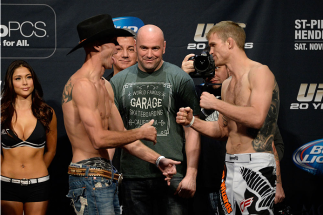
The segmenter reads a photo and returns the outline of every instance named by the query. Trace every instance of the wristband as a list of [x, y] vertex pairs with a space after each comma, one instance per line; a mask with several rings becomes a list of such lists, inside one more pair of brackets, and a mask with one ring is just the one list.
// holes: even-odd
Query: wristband
[[191, 127], [193, 125], [195, 117], [193, 115], [193, 117], [190, 123], [189, 124], [189, 125], [184, 126], [186, 127]]
[[160, 160], [166, 157], [162, 156], [159, 156], [156, 161], [156, 165], [158, 168]]

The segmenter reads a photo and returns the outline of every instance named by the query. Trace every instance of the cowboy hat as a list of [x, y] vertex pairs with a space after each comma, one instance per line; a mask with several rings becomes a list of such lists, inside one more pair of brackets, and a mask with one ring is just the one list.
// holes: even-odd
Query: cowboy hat
[[77, 29], [80, 40], [80, 41], [67, 55], [82, 47], [90, 42], [101, 39], [106, 39], [121, 36], [134, 36], [129, 31], [122, 29], [118, 29], [114, 27], [114, 24], [110, 15], [108, 14], [102, 14], [90, 18], [85, 20], [81, 22], [77, 25]]

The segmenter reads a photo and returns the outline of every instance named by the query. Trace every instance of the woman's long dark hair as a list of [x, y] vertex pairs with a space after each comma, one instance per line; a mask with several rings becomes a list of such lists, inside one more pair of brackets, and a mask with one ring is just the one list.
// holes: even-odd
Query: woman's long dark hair
[[17, 95], [14, 89], [13, 84], [13, 75], [16, 69], [20, 67], [26, 67], [30, 72], [33, 80], [34, 88], [32, 95], [32, 107], [31, 107], [33, 114], [45, 127], [47, 132], [49, 132], [49, 125], [52, 119], [53, 113], [51, 107], [46, 104], [42, 99], [43, 95], [43, 91], [39, 81], [32, 67], [26, 62], [22, 60], [14, 60], [9, 66], [7, 70], [2, 91], [1, 106], [1, 129], [10, 129], [16, 134], [12, 126], [12, 117], [16, 112], [15, 107], [16, 97]]

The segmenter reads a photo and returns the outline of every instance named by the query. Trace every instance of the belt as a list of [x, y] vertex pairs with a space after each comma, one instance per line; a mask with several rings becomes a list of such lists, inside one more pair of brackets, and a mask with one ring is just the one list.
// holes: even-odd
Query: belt
[[1, 181], [12, 183], [19, 184], [22, 186], [26, 186], [31, 184], [35, 184], [47, 181], [50, 179], [49, 174], [48, 176], [40, 177], [42, 178], [28, 179], [16, 179], [10, 178], [3, 176], [1, 176]]
[[[112, 179], [112, 175], [111, 171], [106, 170], [102, 169], [100, 169], [90, 168], [87, 176], [91, 176], [104, 177], [110, 179]], [[70, 166], [68, 168], [68, 174], [71, 175], [82, 176], [86, 176], [86, 168], [82, 168]], [[122, 177], [123, 179], [122, 174], [114, 174], [113, 179], [121, 183]]]

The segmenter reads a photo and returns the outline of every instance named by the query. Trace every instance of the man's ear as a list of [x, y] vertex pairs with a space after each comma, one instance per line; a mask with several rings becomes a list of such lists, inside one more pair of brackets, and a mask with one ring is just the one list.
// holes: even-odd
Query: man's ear
[[93, 47], [96, 51], [100, 52], [98, 51], [101, 51], [101, 45], [99, 41], [94, 41], [93, 43]]
[[229, 37], [226, 42], [228, 46], [228, 49], [232, 49], [235, 45], [235, 41], [230, 37]]
[[165, 54], [166, 46], [166, 41], [164, 41], [163, 54]]

